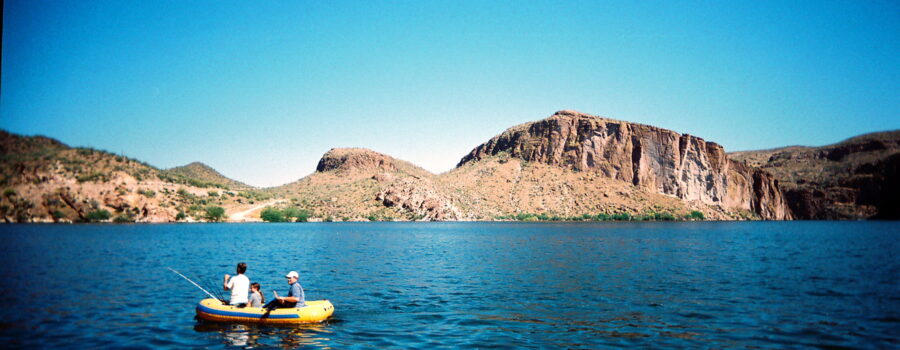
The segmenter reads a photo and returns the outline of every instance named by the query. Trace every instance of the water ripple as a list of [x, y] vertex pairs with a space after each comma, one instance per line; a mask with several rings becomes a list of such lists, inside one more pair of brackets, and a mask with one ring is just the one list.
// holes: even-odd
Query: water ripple
[[[325, 349], [444, 348], [587, 348], [612, 347], [694, 348], [749, 347], [891, 348], [900, 343], [896, 330], [900, 321], [900, 260], [900, 226], [890, 222], [710, 223], [591, 223], [569, 224], [480, 223], [391, 223], [167, 225], [3, 225], [1, 254], [8, 262], [2, 270], [0, 292], [16, 300], [0, 312], [0, 342], [11, 348], [321, 348]], [[208, 323], [195, 320], [194, 307], [204, 294], [163, 268], [172, 265], [218, 293], [223, 273], [232, 273], [237, 260], [249, 263], [248, 277], [261, 283], [268, 299], [272, 290], [287, 291], [282, 277], [287, 270], [298, 270], [309, 299], [330, 299], [336, 306], [336, 316], [324, 324], [294, 327]]]

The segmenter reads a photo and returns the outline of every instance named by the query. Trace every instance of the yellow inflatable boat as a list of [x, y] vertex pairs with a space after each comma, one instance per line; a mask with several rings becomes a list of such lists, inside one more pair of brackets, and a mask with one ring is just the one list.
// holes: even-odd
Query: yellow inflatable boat
[[333, 314], [334, 308], [331, 302], [327, 300], [306, 301], [307, 306], [300, 308], [281, 308], [273, 310], [267, 314], [265, 309], [261, 308], [248, 307], [240, 308], [228, 305], [223, 305], [219, 300], [208, 298], [201, 301], [196, 309], [197, 316], [201, 319], [220, 322], [241, 322], [275, 324], [319, 323], [325, 320]]

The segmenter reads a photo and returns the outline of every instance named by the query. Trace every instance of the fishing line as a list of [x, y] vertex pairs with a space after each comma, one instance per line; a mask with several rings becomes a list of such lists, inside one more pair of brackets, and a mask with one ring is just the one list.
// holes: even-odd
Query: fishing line
[[215, 296], [211, 293], [190, 279], [179, 272], [169, 267], [166, 268], [177, 274], [204, 292], [209, 296], [217, 300], [223, 301], [222, 300], [222, 299]]

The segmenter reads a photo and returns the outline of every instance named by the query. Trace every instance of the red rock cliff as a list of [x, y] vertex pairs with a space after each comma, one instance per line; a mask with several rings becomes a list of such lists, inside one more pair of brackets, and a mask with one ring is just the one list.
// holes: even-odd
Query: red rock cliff
[[697, 137], [651, 126], [603, 118], [572, 111], [561, 111], [546, 119], [513, 127], [474, 149], [459, 162], [458, 166], [503, 152], [525, 160], [564, 167], [579, 171], [598, 171], [608, 177], [632, 183], [659, 193], [733, 209], [743, 209], [752, 211], [764, 219], [779, 220], [791, 218], [776, 180], [767, 172], [728, 159], [722, 146]]

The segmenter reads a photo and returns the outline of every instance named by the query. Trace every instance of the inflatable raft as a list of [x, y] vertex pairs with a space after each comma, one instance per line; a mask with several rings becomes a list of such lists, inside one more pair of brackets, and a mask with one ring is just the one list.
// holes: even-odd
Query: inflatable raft
[[196, 313], [199, 318], [204, 320], [222, 322], [236, 322], [280, 324], [318, 323], [325, 320], [333, 314], [334, 308], [330, 301], [326, 300], [306, 301], [307, 306], [300, 308], [282, 308], [273, 310], [267, 314], [265, 309], [261, 308], [248, 307], [240, 308], [228, 305], [224, 305], [218, 300], [209, 298], [200, 301], [196, 309]]

